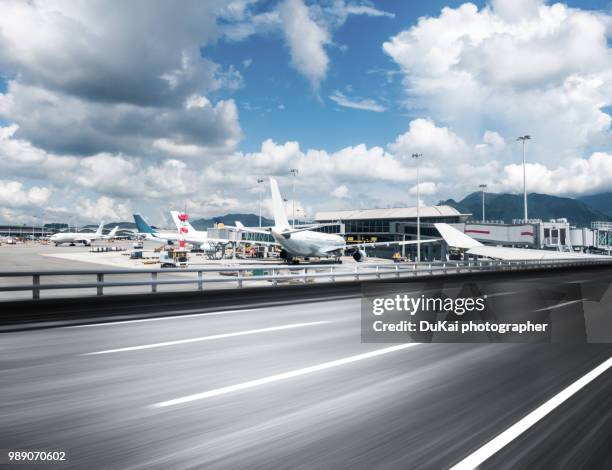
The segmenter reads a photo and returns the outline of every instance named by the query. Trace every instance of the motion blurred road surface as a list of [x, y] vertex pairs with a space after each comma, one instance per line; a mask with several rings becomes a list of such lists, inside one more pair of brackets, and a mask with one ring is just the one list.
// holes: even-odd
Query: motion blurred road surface
[[[360, 298], [356, 298], [303, 303], [297, 297], [291, 305], [198, 313], [181, 316], [7, 333], [0, 334], [0, 449], [68, 449], [70, 463], [42, 468], [184, 469], [195, 468], [445, 468], [453, 466], [576, 380], [612, 356], [612, 344], [418, 344], [414, 345], [364, 344], [360, 342]], [[611, 468], [612, 408], [612, 374], [608, 370], [483, 463], [485, 468]], [[559, 283], [588, 284], [606, 275], [585, 272], [557, 274]], [[533, 273], [525, 275], [525, 285], [535, 282]]]

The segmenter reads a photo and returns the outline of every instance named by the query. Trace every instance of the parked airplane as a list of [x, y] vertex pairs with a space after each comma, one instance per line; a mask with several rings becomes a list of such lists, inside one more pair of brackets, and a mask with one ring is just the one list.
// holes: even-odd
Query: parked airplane
[[77, 243], [81, 243], [85, 245], [91, 245], [92, 240], [103, 239], [106, 237], [102, 234], [104, 222], [101, 222], [98, 228], [95, 233], [81, 232], [60, 232], [53, 235], [48, 239], [52, 242], [57, 246], [61, 244], [68, 243], [72, 245]]
[[[363, 243], [347, 245], [343, 236], [315, 231], [314, 229], [331, 224], [314, 224], [310, 226], [295, 228], [290, 226], [286, 215], [282, 197], [277, 182], [274, 178], [270, 178], [270, 183], [275, 225], [267, 231], [282, 248], [280, 257], [291, 263], [295, 257], [306, 257], [335, 258], [337, 262], [343, 254], [351, 254], [357, 262], [365, 261], [366, 255], [365, 249], [375, 247], [416, 244], [417, 240]], [[421, 240], [421, 243], [439, 242], [439, 239]], [[251, 229], [243, 229], [255, 232], [263, 232], [263, 230]]]
[[[242, 240], [238, 235], [236, 239], [218, 238], [213, 238], [209, 236], [207, 231], [201, 231], [196, 229], [190, 224], [188, 220], [184, 221], [179, 220], [180, 212], [176, 211], [171, 211], [172, 218], [179, 232], [182, 232], [184, 240], [188, 243], [194, 245], [199, 245], [202, 250], [213, 249], [218, 246], [233, 243], [251, 245], [255, 244], [264, 245], [276, 245], [276, 243], [262, 241]], [[224, 226], [233, 232], [250, 231], [250, 229], [246, 229], [240, 222], [236, 222], [236, 226]]]
[[539, 260], [562, 259], [589, 258], [610, 259], [610, 257], [603, 255], [597, 255], [569, 252], [563, 252], [534, 249], [514, 248], [491, 246], [487, 246], [447, 224], [438, 222], [435, 226], [449, 247], [461, 249], [468, 255], [500, 260]]
[[116, 238], [116, 234], [119, 228], [119, 226], [115, 226], [108, 234], [103, 236], [102, 238], [108, 240]]
[[229, 240], [221, 239], [209, 239], [207, 231], [200, 231], [195, 229], [188, 220], [181, 221], [179, 217], [181, 212], [175, 211], [171, 211], [171, 215], [178, 231], [182, 233], [183, 238], [186, 243], [199, 247], [199, 249], [207, 251], [214, 250], [218, 244], [224, 244], [229, 243]]
[[162, 231], [152, 228], [144, 219], [141, 214], [132, 214], [137, 227], [138, 234], [148, 240], [164, 244], [169, 244], [171, 245], [178, 241], [179, 237], [177, 231]]

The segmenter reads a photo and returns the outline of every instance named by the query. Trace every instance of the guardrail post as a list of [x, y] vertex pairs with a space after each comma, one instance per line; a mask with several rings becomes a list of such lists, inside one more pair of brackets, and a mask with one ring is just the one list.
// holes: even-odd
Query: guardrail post
[[302, 282], [306, 283], [308, 282], [307, 277], [307, 275], [308, 271], [306, 267], [304, 269], [304, 279], [303, 277], [304, 281]]
[[359, 280], [359, 268], [356, 264], [355, 269], [355, 279], [358, 280]]
[[332, 265], [330, 268], [330, 278], [331, 282], [335, 282], [334, 269], [334, 268]]
[[198, 271], [198, 290], [203, 290], [203, 273], [202, 271]]
[[239, 288], [242, 288], [243, 284], [243, 271], [239, 269], [237, 277], [238, 285]]
[[35, 299], [39, 299], [40, 297], [40, 288], [39, 290], [40, 283], [40, 275], [34, 273], [33, 277], [33, 281], [32, 298]]
[[104, 282], [104, 274], [102, 273], [98, 273], [97, 276], [97, 280], [98, 284], [97, 289], [97, 296], [103, 296], [103, 285], [99, 284]]
[[432, 264], [431, 263], [428, 265], [429, 273], [430, 275], [434, 275], [433, 274]]
[[273, 286], [277, 286], [277, 281], [276, 277], [277, 275], [277, 271], [276, 269], [272, 269], [272, 276], [273, 278], [272, 283], [273, 281]]
[[396, 278], [399, 278], [400, 276], [399, 269], [399, 265], [396, 265], [395, 268], [396, 274]]
[[381, 277], [379, 269], [379, 265], [376, 265], [376, 276], [379, 280]]
[[157, 277], [157, 272], [152, 272], [151, 275], [151, 292], [156, 293], [157, 291], [157, 283], [156, 285]]

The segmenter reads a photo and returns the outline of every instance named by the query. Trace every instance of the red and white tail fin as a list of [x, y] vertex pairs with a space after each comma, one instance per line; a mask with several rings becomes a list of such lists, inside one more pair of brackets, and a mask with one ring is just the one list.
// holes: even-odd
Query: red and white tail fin
[[171, 215], [176, 227], [178, 231], [183, 231], [181, 232], [185, 234], [190, 233], [195, 233], [197, 232], [193, 227], [188, 220], [182, 221], [180, 219], [181, 212], [175, 211], [171, 211]]

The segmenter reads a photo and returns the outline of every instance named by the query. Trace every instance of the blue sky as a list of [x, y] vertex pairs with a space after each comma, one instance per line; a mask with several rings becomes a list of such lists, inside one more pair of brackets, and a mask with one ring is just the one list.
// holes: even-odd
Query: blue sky
[[[237, 66], [245, 79], [245, 87], [233, 93], [219, 93], [220, 96], [232, 96], [238, 100], [245, 137], [240, 147], [245, 151], [257, 151], [264, 139], [271, 138], [277, 141], [297, 140], [306, 147], [335, 150], [354, 144], [356, 135], [369, 146], [383, 145], [405, 130], [410, 116], [416, 113], [399, 105], [403, 98], [403, 89], [396, 65], [382, 52], [381, 44], [408, 24], [413, 24], [421, 16], [438, 13], [444, 6], [459, 5], [464, 2], [431, 1], [425, 2], [399, 1], [381, 1], [375, 3], [378, 9], [395, 14], [395, 18], [383, 17], [352, 16], [334, 34], [335, 47], [329, 49], [331, 65], [328, 75], [317, 95], [308, 82], [289, 65], [287, 46], [273, 33], [239, 42], [218, 41], [204, 49], [203, 54], [220, 64]], [[336, 89], [348, 95], [375, 98], [389, 109], [382, 113], [346, 109], [336, 105], [328, 98]], [[250, 65], [246, 68], [241, 62], [251, 59]], [[388, 79], [384, 72], [397, 73]]]
[[[273, 33], [238, 42], [220, 40], [204, 49], [202, 54], [220, 64], [237, 66], [245, 80], [244, 88], [233, 92], [220, 92], [218, 97], [234, 97], [239, 104], [241, 124], [245, 133], [240, 149], [247, 152], [259, 151], [262, 141], [269, 138], [279, 142], [297, 139], [303, 147], [337, 150], [355, 143], [355, 135], [369, 146], [384, 145], [406, 130], [411, 119], [420, 115], [420, 109], [413, 109], [402, 106], [405, 96], [397, 66], [391, 58], [382, 51], [382, 43], [418, 20], [421, 16], [435, 16], [445, 7], [454, 8], [466, 2], [433, 0], [424, 2], [388, 0], [374, 3], [377, 9], [395, 14], [395, 18], [383, 17], [351, 16], [334, 34], [335, 47], [329, 49], [331, 64], [329, 72], [319, 91], [320, 100], [307, 82], [289, 63], [287, 46]], [[328, 98], [336, 89], [348, 95], [374, 98], [385, 106], [387, 111], [379, 113], [342, 108]], [[571, 7], [606, 11], [610, 9], [610, 1], [585, 0], [564, 2]], [[482, 1], [473, 1], [480, 9], [487, 3]], [[248, 67], [244, 67], [243, 61], [249, 61]]]
[[287, 0], [229, 0], [214, 2], [184, 0], [180, 9], [164, 0], [134, 0], [109, 10], [106, 0], [81, 2], [2, 0], [0, 46], [0, 220], [24, 220], [72, 217], [84, 221], [128, 219], [135, 210], [146, 214], [156, 223], [167, 221], [169, 209], [186, 207], [195, 216], [213, 216], [233, 212], [257, 212], [260, 194], [264, 200], [264, 213], [270, 213], [267, 193], [256, 179], [275, 175], [285, 193], [291, 185], [288, 168], [299, 168], [295, 205], [310, 218], [319, 210], [416, 205], [416, 173], [410, 153], [423, 153], [420, 184], [421, 204], [433, 204], [450, 197], [460, 199], [486, 182], [492, 192], [520, 192], [523, 184], [517, 135], [532, 134], [528, 147], [528, 189], [533, 192], [573, 196], [612, 190], [612, 53], [610, 46], [612, 23], [610, 3], [590, 0], [555, 3], [542, 0], [441, 1]]

